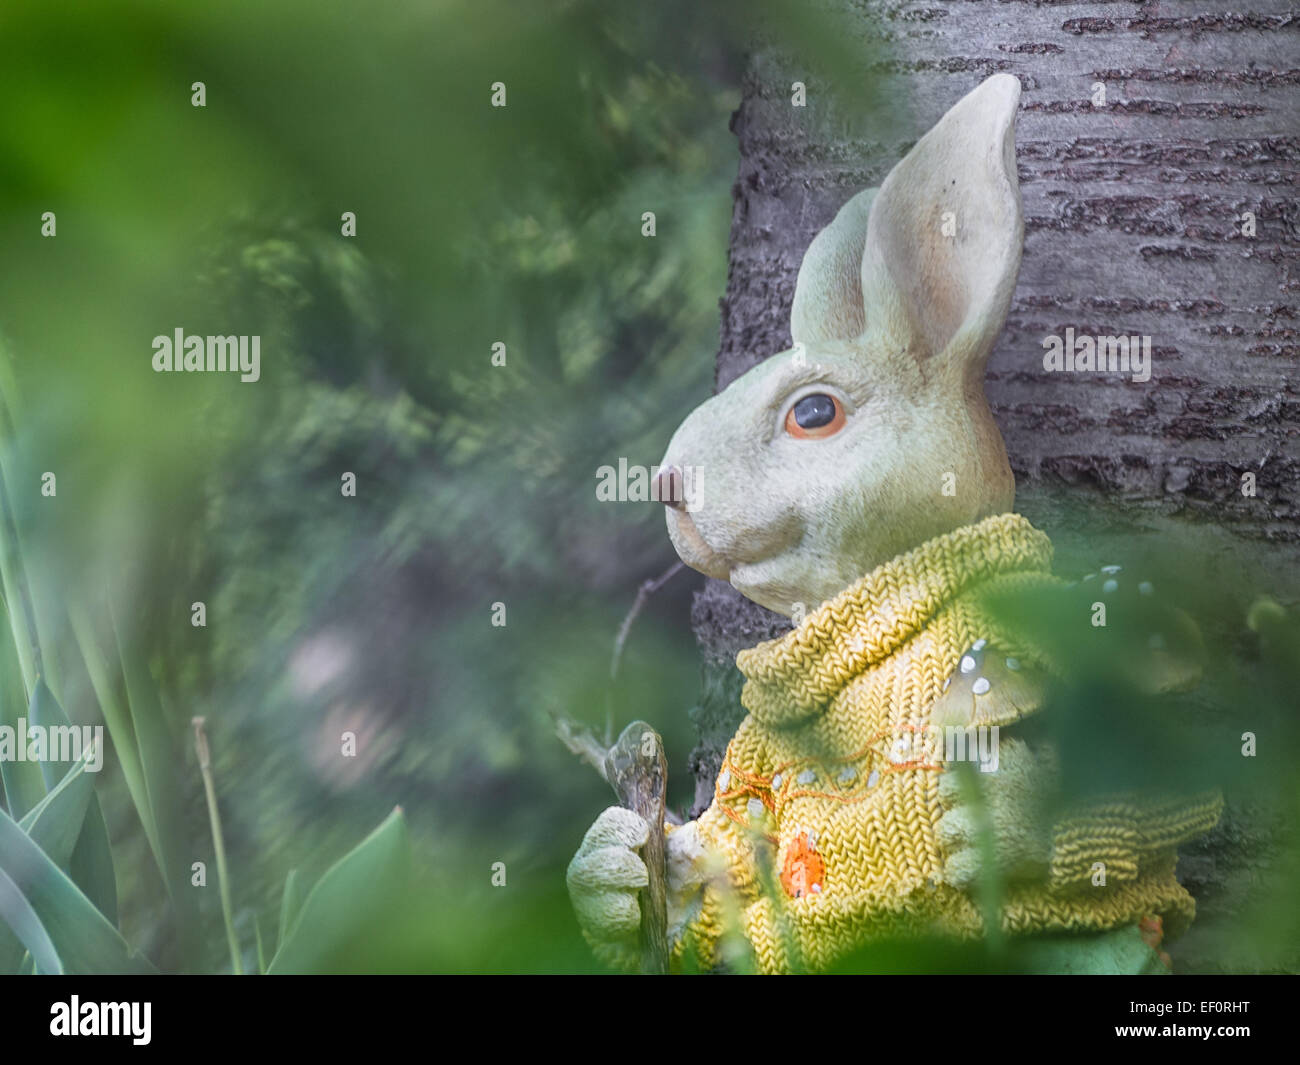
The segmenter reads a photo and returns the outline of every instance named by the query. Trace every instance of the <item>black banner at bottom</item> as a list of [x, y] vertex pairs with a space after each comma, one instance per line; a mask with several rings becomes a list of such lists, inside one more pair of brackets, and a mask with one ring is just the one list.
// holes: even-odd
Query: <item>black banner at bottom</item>
[[[711, 988], [660, 988], [661, 1004], [648, 1008], [646, 987], [633, 990], [619, 977], [522, 977], [506, 989], [490, 976], [443, 978], [434, 986], [428, 977], [342, 977], [250, 979], [175, 976], [168, 978], [8, 978], [0, 992], [4, 1045], [92, 1053], [109, 1043], [129, 1054], [201, 1048], [205, 1053], [290, 1047], [299, 1052], [382, 1052], [397, 1040], [422, 1039], [446, 1025], [491, 1038], [498, 1052], [515, 1038], [534, 1055], [553, 1041], [557, 1048], [570, 1048], [579, 1028], [593, 1025], [616, 1043], [619, 1028], [634, 1028], [639, 1046], [656, 1025], [670, 1026], [678, 1046], [685, 1028], [696, 1027], [705, 1042], [718, 1015], [687, 1006], [696, 993], [735, 1000], [728, 1030], [747, 1015], [761, 1038], [766, 1014], [755, 987], [738, 988], [733, 978]], [[844, 996], [866, 993], [870, 1014], [843, 1018], [849, 1025], [882, 1025], [894, 1034], [943, 1031], [967, 1040], [986, 1024], [1001, 1046], [1042, 1046], [1041, 1039], [1083, 1050], [1125, 1043], [1252, 1045], [1262, 1037], [1278, 1040], [1294, 1030], [1294, 984], [1280, 976], [1150, 977], [926, 977], [864, 976], [826, 1001], [827, 984], [805, 981], [802, 990], [783, 985], [780, 998], [785, 1008], [805, 997], [823, 1019], [850, 1000]]]

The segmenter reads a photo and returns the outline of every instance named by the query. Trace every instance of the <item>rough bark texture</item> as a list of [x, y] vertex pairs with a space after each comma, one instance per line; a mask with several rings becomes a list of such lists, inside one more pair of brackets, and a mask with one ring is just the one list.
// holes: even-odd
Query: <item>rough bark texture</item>
[[[853, 193], [874, 184], [954, 102], [993, 72], [1015, 73], [1024, 87], [1016, 141], [1026, 230], [1023, 265], [1009, 318], [990, 363], [986, 387], [1018, 480], [1018, 509], [1054, 537], [1058, 572], [1093, 569], [1111, 552], [1196, 530], [1210, 578], [1293, 596], [1300, 549], [1300, 402], [1295, 375], [1300, 284], [1297, 203], [1300, 25], [1287, 0], [1256, 0], [1248, 12], [1226, 13], [1205, 4], [967, 0], [909, 3], [838, 0], [864, 41], [885, 37], [888, 59], [863, 65], [862, 78], [886, 79], [888, 112], [866, 124], [846, 116], [840, 104], [855, 86], [826, 83], [769, 43], [755, 49], [734, 123], [740, 154], [717, 379], [719, 389], [771, 353], [790, 347], [789, 316], [796, 273], [809, 242]], [[696, 599], [692, 620], [704, 657], [704, 692], [695, 713], [701, 740], [693, 759], [699, 804], [707, 803], [724, 746], [742, 717], [735, 652], [787, 629], [786, 621], [748, 602], [723, 583], [710, 580]], [[1181, 872], [1201, 903], [1203, 924], [1230, 912], [1248, 896], [1247, 864], [1257, 876], [1272, 860], [1269, 813], [1230, 808], [1220, 830], [1186, 855]], [[1151, 380], [1140, 384], [1118, 375], [1044, 373], [1043, 339], [1068, 327], [1092, 335], [1150, 335], [1153, 349]], [[1248, 960], [1196, 955], [1194, 930], [1182, 955], [1192, 967], [1249, 966]], [[793, 80], [808, 83], [808, 108], [791, 106]], [[1223, 639], [1241, 640], [1240, 616], [1224, 620]], [[1257, 496], [1242, 495], [1241, 475], [1256, 473]], [[1240, 233], [1244, 211], [1257, 218], [1253, 239]], [[1106, 105], [1092, 104], [1096, 82], [1105, 85]]]

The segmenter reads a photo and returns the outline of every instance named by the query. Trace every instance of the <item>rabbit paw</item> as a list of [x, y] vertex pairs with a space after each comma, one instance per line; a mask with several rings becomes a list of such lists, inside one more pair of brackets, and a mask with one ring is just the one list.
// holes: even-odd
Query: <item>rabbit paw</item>
[[[648, 837], [649, 826], [639, 815], [623, 807], [609, 807], [598, 817], [586, 834], [579, 849], [569, 865], [566, 878], [570, 896], [582, 933], [602, 960], [624, 968], [636, 959], [641, 918], [639, 892], [648, 885], [648, 872], [639, 852]], [[666, 845], [666, 866], [669, 942], [676, 944], [699, 909], [699, 899], [706, 877], [706, 854], [695, 821], [681, 826], [668, 826]]]
[[648, 871], [638, 852], [647, 839], [649, 826], [639, 815], [623, 807], [610, 807], [600, 814], [586, 834], [567, 871], [566, 881], [577, 919], [586, 939], [601, 954], [635, 953], [640, 922], [638, 892], [648, 884]]

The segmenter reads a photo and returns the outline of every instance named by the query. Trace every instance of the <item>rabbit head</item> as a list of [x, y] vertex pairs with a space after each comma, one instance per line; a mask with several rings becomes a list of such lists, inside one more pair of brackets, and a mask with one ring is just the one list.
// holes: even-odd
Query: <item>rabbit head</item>
[[770, 357], [689, 414], [668, 444], [660, 477], [680, 478], [694, 490], [664, 493], [670, 535], [680, 557], [697, 571], [730, 581], [744, 596], [785, 615], [813, 609], [879, 565], [935, 536], [1012, 508], [1015, 488], [1004, 447], [983, 392], [984, 366], [1008, 310], [1019, 267], [1023, 230], [1013, 141], [1020, 83], [1010, 75], [995, 75], [961, 99], [893, 169], [879, 188], [858, 193], [813, 241], [800, 267], [792, 309], [793, 348]]

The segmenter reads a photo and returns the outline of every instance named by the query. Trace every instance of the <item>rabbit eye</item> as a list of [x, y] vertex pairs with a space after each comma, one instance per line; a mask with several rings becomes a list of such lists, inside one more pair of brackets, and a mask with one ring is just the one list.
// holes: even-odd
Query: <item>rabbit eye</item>
[[825, 438], [839, 431], [845, 423], [845, 414], [842, 404], [833, 396], [826, 394], [813, 394], [804, 397], [794, 404], [786, 417], [785, 428], [790, 435], [799, 438]]

